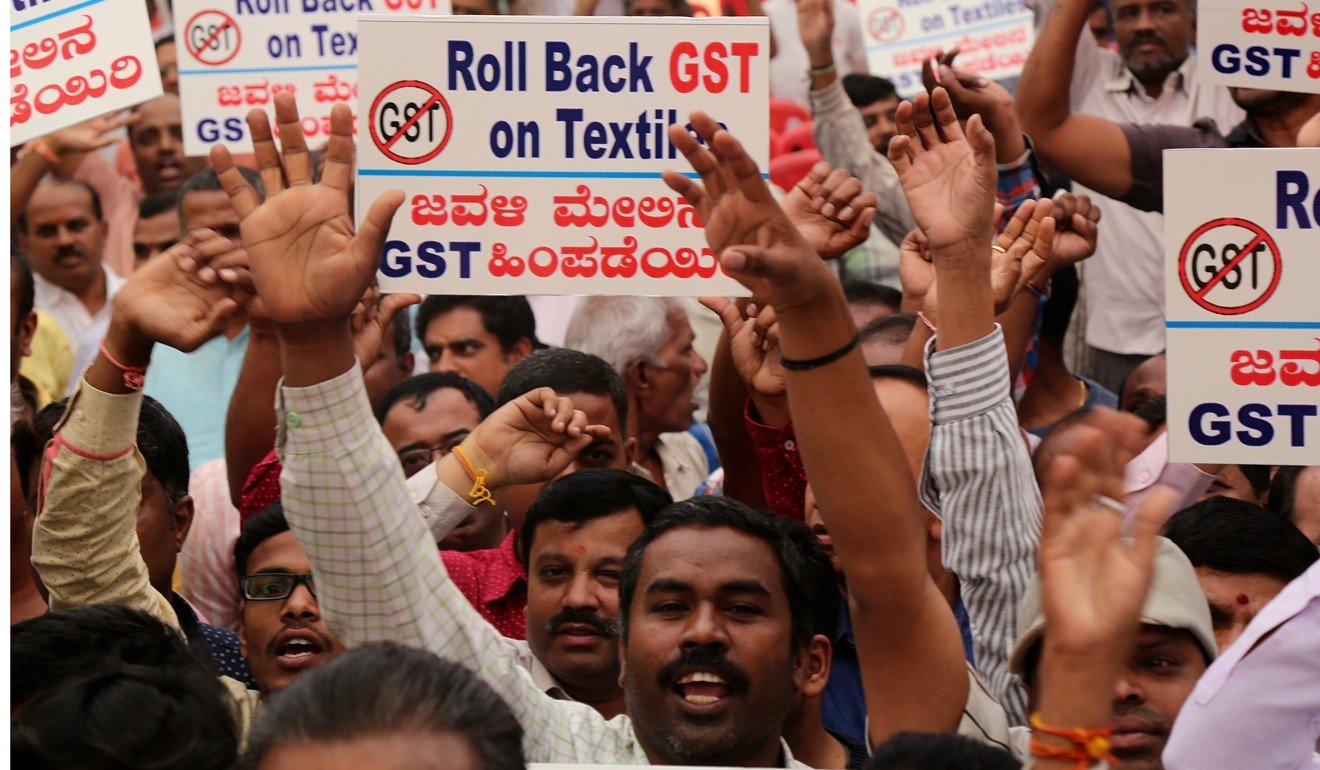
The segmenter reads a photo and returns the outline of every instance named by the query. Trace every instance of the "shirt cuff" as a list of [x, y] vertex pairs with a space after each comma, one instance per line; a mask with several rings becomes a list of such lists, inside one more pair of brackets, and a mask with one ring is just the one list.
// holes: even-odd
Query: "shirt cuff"
[[757, 412], [753, 403], [749, 397], [745, 408], [744, 417], [746, 427], [755, 449], [759, 452], [772, 451], [777, 453], [783, 451], [796, 452], [795, 435], [791, 420], [781, 428], [776, 428], [759, 423], [760, 416]]
[[997, 323], [994, 330], [979, 340], [946, 350], [935, 351], [935, 337], [926, 344], [925, 364], [932, 401], [932, 420], [935, 425], [953, 422], [987, 412], [1009, 398], [1011, 381], [1002, 329]]
[[824, 88], [809, 91], [809, 99], [813, 114], [827, 114], [841, 111], [846, 108], [850, 109], [851, 105], [841, 84], [841, 80], [837, 77], [832, 83]]
[[439, 480], [436, 469], [437, 465], [433, 463], [407, 480], [410, 497], [421, 514], [437, 544], [477, 509]]
[[116, 456], [134, 446], [143, 396], [141, 391], [124, 394], [110, 394], [99, 390], [87, 383], [85, 379], [80, 379], [70, 397], [64, 414], [53, 432], [62, 435], [64, 442], [83, 455]]
[[316, 454], [336, 451], [346, 446], [360, 443], [364, 438], [379, 432], [367, 398], [360, 365], [356, 362], [344, 373], [331, 379], [308, 387], [294, 388], [284, 386], [282, 381], [278, 390], [277, 407], [278, 425], [276, 441], [283, 457], [292, 454]]

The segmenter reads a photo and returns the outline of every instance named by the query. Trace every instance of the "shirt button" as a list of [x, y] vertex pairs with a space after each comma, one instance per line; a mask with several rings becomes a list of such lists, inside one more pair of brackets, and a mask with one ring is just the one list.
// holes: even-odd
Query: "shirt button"
[[790, 439], [784, 442], [783, 447], [786, 451], [796, 451], [796, 445], [795, 441]]
[[1139, 481], [1144, 484], [1150, 482], [1151, 475], [1149, 471], [1142, 471], [1139, 475]]
[[289, 427], [296, 428], [300, 427], [302, 423], [300, 415], [296, 412], [289, 412], [287, 415], [286, 420]]

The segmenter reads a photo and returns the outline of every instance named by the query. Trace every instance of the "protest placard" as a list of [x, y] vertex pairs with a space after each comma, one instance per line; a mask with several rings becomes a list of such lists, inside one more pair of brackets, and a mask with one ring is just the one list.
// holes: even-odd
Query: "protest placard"
[[162, 89], [146, 7], [140, 0], [52, 0], [45, 2], [13, 0], [10, 18], [11, 42], [10, 70], [11, 82], [11, 146], [106, 113], [116, 111], [161, 95]]
[[245, 117], [254, 107], [271, 111], [275, 94], [285, 92], [295, 94], [309, 146], [316, 147], [329, 139], [329, 113], [335, 103], [357, 104], [357, 14], [373, 12], [450, 14], [450, 0], [176, 0], [173, 7], [178, 55], [185, 151], [189, 156], [205, 155], [214, 144], [223, 144], [234, 152], [251, 152]]
[[1181, 462], [1312, 465], [1320, 463], [1320, 255], [1320, 152], [1313, 150], [1249, 149], [1245, 150], [1173, 150], [1165, 153], [1166, 283], [1170, 459]]
[[1231, 86], [1298, 92], [1320, 93], [1320, 6], [1312, 7], [1300, 0], [1199, 0], [1197, 22], [1198, 75], [1203, 82]]
[[943, 0], [858, 0], [870, 72], [891, 79], [902, 96], [911, 96], [922, 89], [921, 64], [937, 52], [958, 48], [961, 54], [955, 63], [959, 66], [991, 79], [1011, 78], [1019, 75], [1034, 42], [1033, 14], [1023, 0], [984, 0], [972, 3]]
[[444, 294], [734, 295], [746, 292], [720, 269], [692, 207], [662, 182], [661, 171], [692, 172], [684, 156], [670, 143], [666, 129], [703, 109], [739, 137], [763, 170], [768, 162], [768, 26], [764, 19], [713, 20], [532, 17], [393, 18], [369, 15], [359, 25], [360, 96], [357, 195], [359, 217], [380, 193], [404, 189], [406, 202], [394, 220], [381, 263], [381, 290]]

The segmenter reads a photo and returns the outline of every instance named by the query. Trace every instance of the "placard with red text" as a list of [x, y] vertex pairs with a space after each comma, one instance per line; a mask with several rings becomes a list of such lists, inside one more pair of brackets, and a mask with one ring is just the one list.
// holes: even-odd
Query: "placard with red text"
[[252, 151], [245, 118], [254, 107], [273, 112], [273, 95], [284, 91], [295, 95], [309, 147], [318, 148], [329, 139], [329, 114], [334, 104], [345, 103], [355, 108], [357, 101], [357, 13], [450, 14], [450, 0], [175, 0], [173, 7], [182, 105], [185, 152], [191, 156], [206, 155], [212, 145], [222, 144], [238, 154]]
[[1320, 221], [1320, 149], [1221, 149], [1217, 150], [1172, 150], [1165, 153], [1166, 290], [1169, 458], [1179, 462], [1320, 465]]
[[1197, 7], [1197, 38], [1198, 76], [1203, 82], [1228, 86], [1296, 92], [1320, 93], [1320, 5], [1299, 0], [1199, 0]]
[[160, 95], [162, 88], [145, 4], [140, 0], [51, 0], [44, 2], [13, 0], [10, 14], [11, 146], [109, 112], [114, 112]]
[[741, 295], [747, 292], [723, 271], [706, 243], [697, 212], [660, 179], [665, 169], [692, 174], [686, 159], [670, 142], [666, 130], [696, 110], [705, 111], [735, 134], [764, 172], [768, 162], [768, 23], [763, 19], [647, 19], [548, 17], [468, 17], [397, 19], [373, 16], [360, 19], [357, 207], [359, 218], [379, 194], [401, 188], [407, 196], [393, 223], [380, 264], [381, 290], [432, 294]]

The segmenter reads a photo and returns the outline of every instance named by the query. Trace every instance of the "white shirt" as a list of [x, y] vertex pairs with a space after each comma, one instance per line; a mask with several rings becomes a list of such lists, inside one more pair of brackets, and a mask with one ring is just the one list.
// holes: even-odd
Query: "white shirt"
[[[82, 346], [84, 339], [96, 331], [98, 324], [104, 324], [107, 329], [114, 298], [127, 281], [116, 274], [103, 264], [102, 269], [105, 276], [106, 300], [100, 310], [94, 315], [88, 312], [81, 300], [73, 293], [51, 282], [34, 272], [35, 298], [35, 307], [51, 316], [65, 334], [72, 347], [77, 350]], [[94, 344], [100, 344], [98, 338]]]
[[[798, 12], [795, 0], [767, 0], [762, 6], [765, 15], [769, 20], [777, 52], [770, 62], [770, 94], [772, 98], [785, 99], [809, 106], [810, 82], [808, 72], [810, 65], [806, 50], [801, 41], [798, 23]], [[853, 4], [839, 0], [834, 0], [834, 33], [832, 41], [832, 51], [838, 78], [855, 73], [868, 74], [865, 48], [859, 14]]]
[[[1075, 184], [1075, 192], [1089, 195], [1103, 212], [1096, 255], [1081, 265], [1083, 295], [1086, 306], [1086, 344], [1115, 354], [1153, 355], [1164, 351], [1164, 215], [1142, 212]], [[1130, 72], [1117, 52], [1097, 47], [1089, 29], [1084, 29], [1076, 52], [1070, 102], [1073, 113], [1093, 115], [1121, 123], [1190, 126], [1197, 118], [1210, 117], [1226, 132], [1245, 119], [1245, 113], [1234, 104], [1226, 87], [1201, 84], [1196, 80], [1196, 58], [1194, 50], [1178, 70], [1170, 74], [1159, 97], [1153, 100]], [[1030, 0], [1039, 25], [1043, 24], [1055, 0]]]

